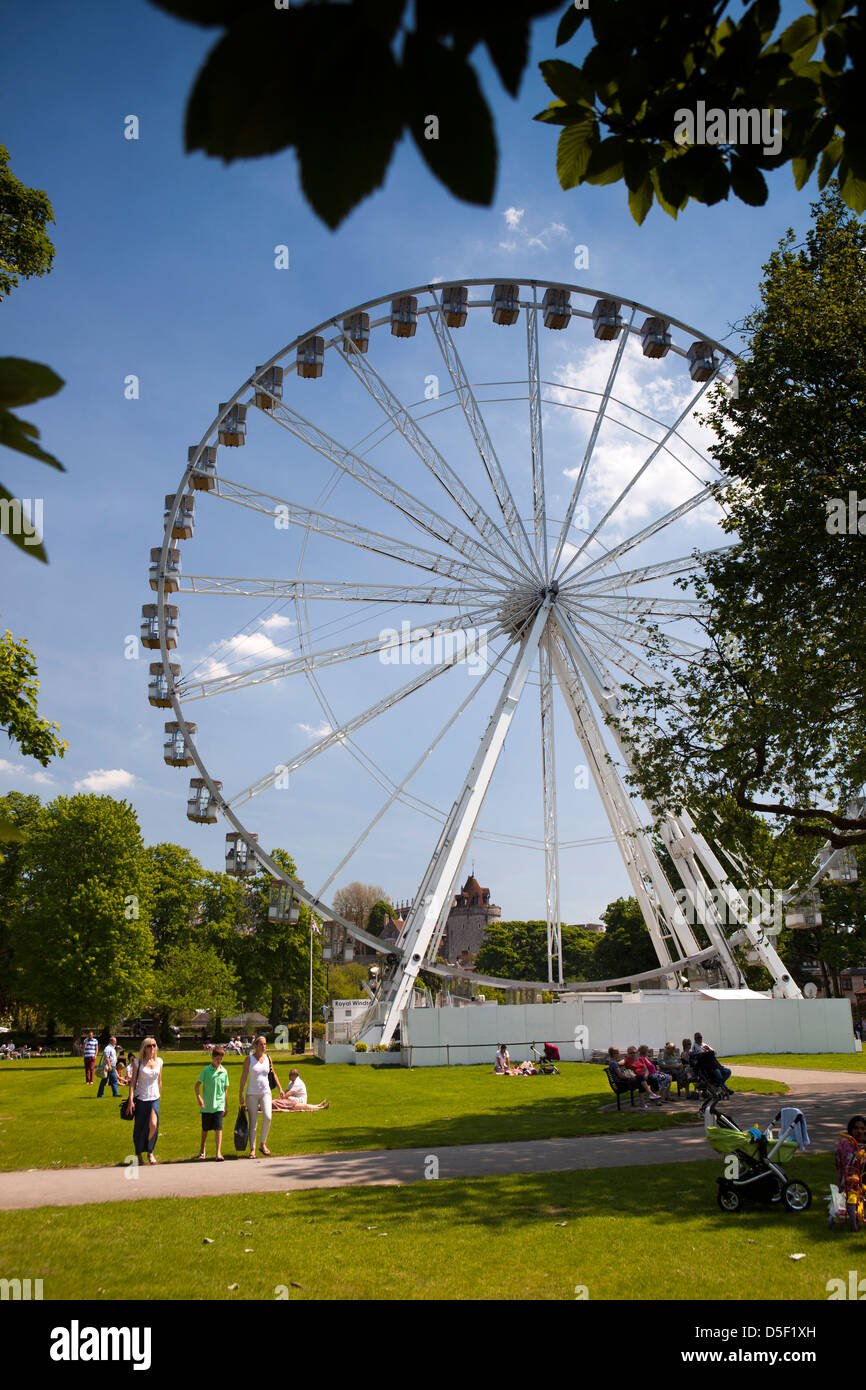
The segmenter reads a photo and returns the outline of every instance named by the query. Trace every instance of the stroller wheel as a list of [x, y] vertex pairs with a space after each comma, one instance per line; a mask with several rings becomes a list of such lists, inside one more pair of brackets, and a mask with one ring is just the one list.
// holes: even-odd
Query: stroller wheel
[[782, 1189], [782, 1200], [789, 1211], [796, 1212], [805, 1211], [811, 1205], [812, 1197], [811, 1191], [805, 1183], [799, 1180], [787, 1181]]
[[732, 1187], [720, 1186], [717, 1198], [718, 1204], [721, 1209], [728, 1213], [733, 1213], [738, 1211], [742, 1205], [742, 1199], [739, 1193]]
[[856, 1232], [859, 1228], [858, 1216], [856, 1207], [852, 1206], [848, 1206], [847, 1209], [848, 1223], [851, 1230]]

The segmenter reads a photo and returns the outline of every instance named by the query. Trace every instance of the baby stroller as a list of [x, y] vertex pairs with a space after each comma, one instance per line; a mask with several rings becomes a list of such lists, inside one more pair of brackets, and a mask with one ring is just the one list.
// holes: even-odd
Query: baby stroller
[[559, 1068], [554, 1064], [560, 1060], [560, 1052], [556, 1046], [544, 1043], [543, 1055], [539, 1050], [538, 1046], [533, 1043], [530, 1048], [534, 1056], [534, 1064], [538, 1073], [547, 1075], [554, 1074], [559, 1075]]
[[[707, 1126], [706, 1137], [714, 1151], [726, 1157], [734, 1156], [736, 1160], [736, 1175], [716, 1178], [719, 1188], [717, 1198], [719, 1207], [728, 1214], [738, 1211], [746, 1199], [781, 1204], [792, 1213], [804, 1211], [811, 1205], [812, 1195], [808, 1186], [799, 1179], [789, 1179], [783, 1167], [808, 1140], [803, 1113], [791, 1107], [784, 1112], [780, 1111], [764, 1132], [755, 1127], [746, 1132], [741, 1131], [733, 1119], [718, 1110], [718, 1101], [710, 1103], [708, 1113], [716, 1119], [716, 1126]], [[781, 1124], [783, 1112], [786, 1120], [784, 1127], [774, 1134], [773, 1127]]]

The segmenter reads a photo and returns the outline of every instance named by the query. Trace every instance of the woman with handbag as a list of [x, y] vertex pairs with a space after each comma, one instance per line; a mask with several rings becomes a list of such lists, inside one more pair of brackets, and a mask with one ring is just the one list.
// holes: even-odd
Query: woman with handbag
[[272, 1117], [271, 1090], [279, 1089], [281, 1098], [283, 1093], [267, 1053], [267, 1041], [263, 1035], [255, 1039], [252, 1051], [245, 1059], [240, 1080], [240, 1104], [244, 1105], [244, 1096], [246, 1091], [246, 1106], [249, 1117], [249, 1136], [250, 1158], [256, 1158], [256, 1130], [259, 1110], [262, 1114], [260, 1152], [269, 1158], [271, 1154], [266, 1144]]
[[133, 1063], [128, 1081], [129, 1091], [129, 1105], [134, 1117], [133, 1146], [140, 1163], [146, 1152], [148, 1164], [156, 1164], [154, 1150], [159, 1128], [159, 1105], [161, 1093], [163, 1060], [157, 1056], [157, 1042], [152, 1036], [144, 1039], [137, 1061]]

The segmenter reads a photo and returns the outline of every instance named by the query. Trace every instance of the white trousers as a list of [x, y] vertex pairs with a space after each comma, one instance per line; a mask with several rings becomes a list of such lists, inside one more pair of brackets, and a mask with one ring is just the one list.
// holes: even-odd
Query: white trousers
[[260, 1096], [252, 1096], [246, 1093], [246, 1103], [249, 1119], [249, 1128], [250, 1150], [256, 1149], [256, 1127], [259, 1109], [262, 1113], [261, 1129], [259, 1141], [260, 1145], [266, 1145], [272, 1117], [272, 1099], [270, 1091]]

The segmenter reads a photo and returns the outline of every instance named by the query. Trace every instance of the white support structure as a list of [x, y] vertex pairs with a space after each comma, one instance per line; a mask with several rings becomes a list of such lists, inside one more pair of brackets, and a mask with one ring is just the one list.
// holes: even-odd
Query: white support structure
[[402, 940], [401, 966], [392, 979], [385, 1002], [386, 1008], [380, 1041], [386, 1045], [391, 1041], [402, 1011], [408, 1005], [417, 975], [445, 905], [450, 903], [487, 790], [535, 656], [536, 649], [547, 621], [552, 599], [548, 596], [541, 602], [506, 681], [480, 747], [445, 825], [421, 883], [416, 899], [405, 925]]
[[548, 623], [539, 643], [540, 692], [545, 864], [545, 895], [547, 930], [548, 981], [563, 984], [563, 975], [557, 799], [550, 624]]

